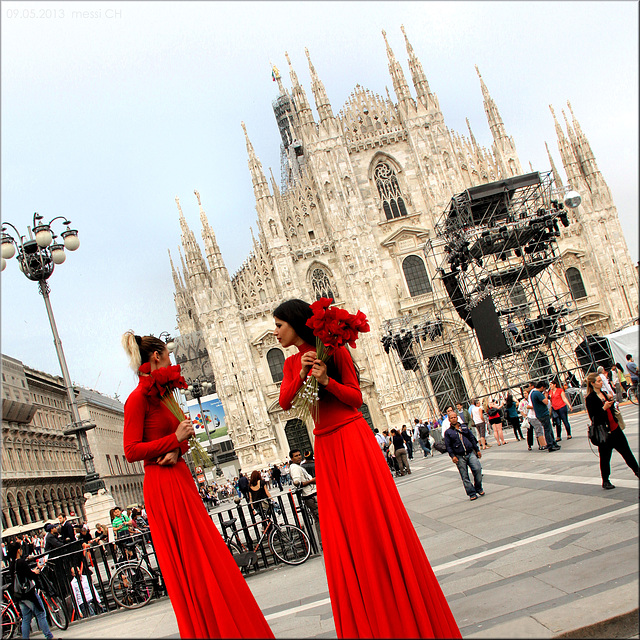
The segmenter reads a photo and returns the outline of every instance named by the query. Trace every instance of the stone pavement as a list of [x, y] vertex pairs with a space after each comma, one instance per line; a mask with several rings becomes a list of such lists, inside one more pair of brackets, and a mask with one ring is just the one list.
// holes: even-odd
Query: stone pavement
[[[605, 492], [601, 487], [597, 451], [592, 451], [586, 436], [586, 415], [570, 415], [574, 438], [561, 441], [561, 452], [527, 451], [526, 442], [516, 442], [511, 431], [507, 446], [493, 446], [482, 458], [486, 496], [471, 503], [466, 496], [457, 471], [447, 454], [424, 459], [421, 453], [412, 462], [413, 474], [396, 480], [399, 491], [464, 637], [519, 638], [638, 638], [638, 482], [617, 452], [613, 452], [611, 480], [617, 489]], [[299, 567], [281, 566], [247, 578], [249, 585], [277, 638], [336, 638], [322, 557], [316, 557]], [[165, 598], [136, 611], [114, 612], [72, 624], [67, 631], [56, 633], [59, 638], [179, 638], [177, 625], [169, 600]], [[628, 425], [625, 432], [637, 457], [639, 436], [637, 408], [629, 404], [621, 409]], [[399, 602], [400, 611], [408, 603]]]

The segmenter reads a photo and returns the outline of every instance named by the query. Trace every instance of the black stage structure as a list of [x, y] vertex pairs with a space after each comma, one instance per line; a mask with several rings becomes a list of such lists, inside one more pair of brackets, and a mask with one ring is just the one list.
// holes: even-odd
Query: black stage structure
[[415, 313], [387, 320], [382, 325], [382, 343], [387, 352], [394, 355], [406, 391], [413, 386], [415, 401], [409, 409], [422, 417], [439, 415], [448, 404], [496, 395], [521, 386], [529, 380], [559, 378], [574, 387], [583, 374], [595, 368], [596, 361], [568, 283], [557, 240], [574, 219], [573, 212], [565, 207], [561, 189], [554, 188], [552, 173], [532, 173], [470, 188], [454, 196], [435, 227], [435, 237], [427, 241], [424, 251], [430, 271], [436, 273], [431, 298]]

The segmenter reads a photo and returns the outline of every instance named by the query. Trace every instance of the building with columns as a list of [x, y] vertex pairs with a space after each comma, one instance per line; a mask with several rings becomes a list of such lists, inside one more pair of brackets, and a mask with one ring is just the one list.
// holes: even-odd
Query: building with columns
[[[76, 437], [64, 435], [72, 420], [66, 388], [62, 378], [29, 368], [16, 359], [2, 354], [2, 529], [54, 518], [61, 512], [85, 518], [83, 487], [86, 471], [80, 456]], [[98, 427], [87, 433], [96, 469], [104, 480], [107, 489], [116, 499], [124, 502], [121, 506], [142, 500], [142, 470], [140, 466], [127, 464], [122, 451], [123, 404], [96, 392], [83, 389], [76, 390], [81, 417], [92, 421]]]
[[[243, 122], [249, 167], [256, 202], [257, 224], [252, 251], [235, 275], [228, 272], [199, 194], [195, 191], [204, 253], [176, 197], [181, 231], [181, 246], [178, 269], [171, 260], [179, 334], [200, 333], [209, 356], [232, 439], [243, 470], [258, 468], [285, 457], [291, 445], [304, 446], [312, 441], [311, 427], [282, 412], [277, 402], [283, 362], [288, 355], [273, 338], [273, 310], [283, 300], [294, 296], [311, 301], [327, 295], [352, 312], [359, 308], [367, 314], [372, 330], [361, 337], [352, 355], [359, 371], [364, 400], [363, 414], [379, 430], [411, 421], [415, 413], [414, 393], [399, 374], [395, 354], [384, 352], [380, 329], [389, 318], [422, 316], [442, 307], [447, 295], [436, 281], [436, 265], [424, 249], [452, 196], [472, 187], [525, 174], [514, 143], [479, 70], [478, 78], [493, 144], [490, 149], [479, 146], [471, 129], [461, 133], [447, 128], [436, 96], [403, 27], [411, 86], [383, 31], [394, 95], [380, 96], [359, 85], [336, 114], [307, 50], [315, 112], [288, 56], [290, 87], [274, 67], [279, 93], [272, 105], [281, 137], [281, 183], [266, 175]], [[638, 283], [612, 197], [586, 137], [569, 104], [569, 117], [562, 111], [563, 128], [552, 108], [564, 180], [548, 152], [557, 189], [569, 186], [580, 193], [583, 203], [569, 214], [569, 226], [561, 229], [558, 244], [565, 266], [564, 285], [576, 302], [586, 331], [603, 335], [631, 321], [638, 313]], [[470, 355], [453, 349], [452, 358], [461, 362]]]

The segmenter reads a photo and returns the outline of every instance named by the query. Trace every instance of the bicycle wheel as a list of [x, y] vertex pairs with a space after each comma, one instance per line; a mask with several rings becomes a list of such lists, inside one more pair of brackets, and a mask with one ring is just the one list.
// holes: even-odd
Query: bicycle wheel
[[303, 563], [310, 557], [310, 543], [306, 534], [296, 526], [288, 524], [282, 525], [275, 525], [269, 536], [268, 544], [270, 549], [279, 560], [287, 564], [294, 565], [298, 565]]
[[21, 623], [21, 620], [13, 609], [5, 608], [2, 612], [2, 639], [7, 640], [13, 637]]
[[627, 396], [628, 400], [632, 402], [634, 404], [638, 405], [637, 387], [630, 387], [627, 392]]
[[69, 616], [66, 607], [62, 598], [56, 595], [52, 595], [41, 593], [42, 600], [45, 604], [46, 611], [51, 622], [57, 627], [62, 630], [66, 630], [69, 625]]
[[142, 607], [150, 601], [154, 593], [154, 578], [146, 568], [136, 565], [123, 565], [112, 575], [110, 587], [113, 598], [118, 605], [127, 609], [134, 609]]

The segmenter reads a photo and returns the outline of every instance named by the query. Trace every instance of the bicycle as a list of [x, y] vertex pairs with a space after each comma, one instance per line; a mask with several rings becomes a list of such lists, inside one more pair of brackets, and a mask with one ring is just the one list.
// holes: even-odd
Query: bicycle
[[[126, 609], [134, 609], [141, 608], [149, 602], [156, 592], [162, 591], [163, 585], [161, 573], [152, 567], [147, 558], [146, 549], [142, 548], [137, 560], [128, 560], [120, 564], [110, 579], [109, 589], [117, 605]], [[146, 559], [147, 567], [142, 566], [142, 562]], [[138, 542], [133, 546], [140, 547], [140, 543]]]
[[[241, 570], [246, 573], [257, 561], [257, 550], [263, 545], [265, 538], [272, 554], [280, 561], [289, 565], [299, 565], [303, 563], [309, 558], [311, 551], [310, 541], [306, 533], [297, 526], [289, 524], [279, 524], [273, 512], [273, 506], [271, 503], [262, 520], [257, 521], [254, 526], [266, 523], [258, 540], [251, 551], [240, 539], [238, 530], [235, 525], [237, 518], [233, 516], [230, 520], [221, 522], [223, 538]], [[227, 534], [227, 529], [231, 530], [231, 535]]]
[[8, 590], [4, 589], [2, 595], [2, 607], [1, 614], [2, 636], [2, 640], [7, 640], [13, 637], [21, 624], [21, 613]]
[[631, 402], [636, 405], [638, 405], [638, 383], [634, 384], [636, 385], [631, 385], [627, 390], [627, 399]]
[[52, 583], [46, 575], [46, 565], [39, 573], [39, 580], [40, 584], [36, 586], [36, 591], [40, 596], [44, 604], [48, 622], [53, 624], [61, 630], [66, 630], [69, 625], [69, 614], [63, 598], [57, 593]]

